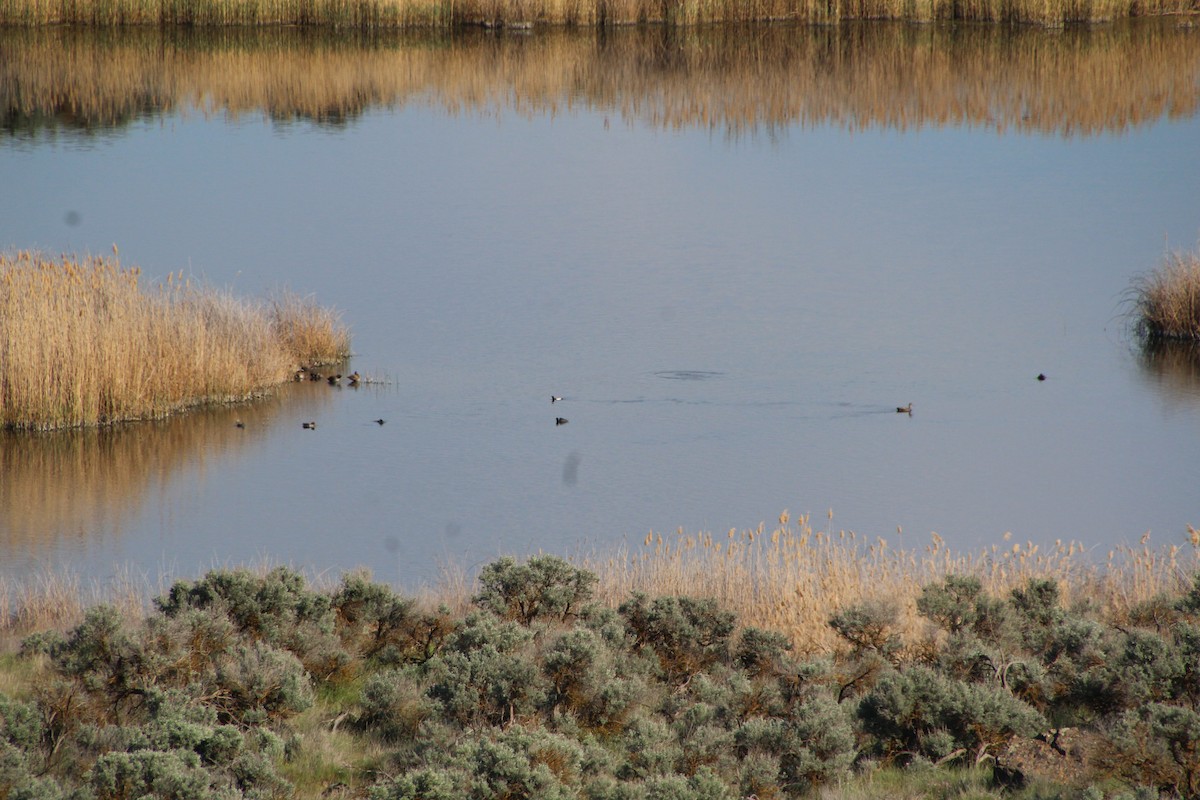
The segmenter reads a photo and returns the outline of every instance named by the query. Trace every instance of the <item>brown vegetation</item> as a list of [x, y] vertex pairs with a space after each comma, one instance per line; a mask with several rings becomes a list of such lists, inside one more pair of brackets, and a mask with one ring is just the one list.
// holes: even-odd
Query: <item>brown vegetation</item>
[[224, 0], [204, 4], [181, 0], [0, 0], [0, 23], [34, 25], [42, 24], [129, 25], [319, 25], [368, 29], [407, 27], [511, 26], [550, 25], [585, 26], [660, 23], [672, 25], [789, 20], [824, 23], [855, 19], [947, 20], [1036, 23], [1054, 25], [1078, 21], [1089, 22], [1134, 16], [1179, 13], [1192, 10], [1187, 0], [881, 0], [352, 0], [255, 0], [249, 3]]
[[920, 641], [925, 625], [917, 613], [916, 598], [922, 586], [954, 575], [978, 577], [987, 593], [1002, 595], [1036, 577], [1059, 581], [1066, 603], [1084, 601], [1118, 619], [1130, 608], [1161, 593], [1176, 590], [1200, 564], [1200, 532], [1189, 526], [1187, 544], [1152, 547], [1146, 537], [1139, 547], [1114, 548], [1100, 564], [1077, 542], [1058, 542], [1047, 550], [1036, 544], [1005, 542], [974, 552], [952, 551], [935, 532], [926, 547], [898, 547], [881, 538], [868, 541], [848, 531], [814, 530], [807, 515], [794, 519], [784, 512], [777, 527], [728, 532], [726, 536], [684, 533], [647, 535], [643, 549], [628, 550], [614, 557], [585, 559], [583, 565], [600, 576], [598, 593], [615, 605], [632, 592], [715, 597], [744, 624], [785, 632], [802, 652], [832, 652], [840, 639], [828, 623], [833, 610], [865, 602], [884, 601], [898, 605], [897, 623], [905, 641]]
[[1139, 332], [1149, 339], [1168, 339], [1200, 341], [1200, 253], [1176, 253], [1169, 254], [1157, 270], [1139, 279], [1134, 286], [1136, 322]]
[[[115, 256], [52, 259], [32, 252], [0, 255], [0, 364], [4, 364], [0, 394], [0, 427], [43, 430], [161, 417], [202, 403], [238, 401], [258, 396], [289, 378], [301, 361], [330, 361], [347, 357], [348, 338], [342, 328], [330, 327], [328, 315], [295, 318], [312, 310], [305, 301], [275, 306], [270, 310], [220, 290], [197, 286], [179, 275], [145, 288], [138, 267], [123, 267]], [[337, 335], [322, 348], [294, 330], [310, 325]], [[304, 351], [289, 349], [296, 342], [304, 343]]]
[[114, 38], [72, 28], [0, 29], [0, 108], [8, 109], [3, 128], [11, 136], [120, 126], [154, 108], [164, 113], [265, 114], [276, 120], [302, 119], [340, 125], [372, 108], [430, 104], [452, 114], [559, 114], [580, 108], [662, 128], [701, 127], [733, 135], [792, 126], [838, 125], [851, 129], [964, 125], [1070, 136], [1122, 131], [1162, 119], [1193, 116], [1200, 105], [1200, 31], [1162, 20], [1143, 20], [1090, 29], [999, 28], [983, 26], [913, 26], [870, 23], [820, 27], [781, 25], [752, 27], [630, 28], [587, 34], [547, 31], [534, 36], [383, 34], [366, 40], [294, 30], [197, 31], [138, 29]]

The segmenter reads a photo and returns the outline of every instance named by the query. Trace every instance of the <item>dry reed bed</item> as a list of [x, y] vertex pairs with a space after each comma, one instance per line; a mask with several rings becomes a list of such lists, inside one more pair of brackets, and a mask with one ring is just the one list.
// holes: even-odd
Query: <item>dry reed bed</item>
[[[348, 333], [341, 327], [324, 351], [300, 352], [288, 349], [295, 336], [281, 337], [278, 330], [306, 324], [287, 315], [293, 311], [312, 312], [306, 301], [268, 307], [171, 275], [166, 282], [143, 288], [139, 268], [122, 266], [114, 256], [52, 259], [35, 253], [0, 254], [0, 362], [4, 369], [0, 387], [0, 427], [43, 430], [161, 417], [204, 403], [244, 400], [260, 395], [289, 378], [299, 363], [339, 360], [348, 354]], [[322, 329], [327, 328], [329, 313], [315, 313], [312, 321]]]
[[1138, 279], [1134, 285], [1136, 323], [1139, 333], [1151, 340], [1167, 339], [1200, 342], [1200, 253], [1187, 253], [1177, 252], [1168, 255], [1158, 269]]
[[0, 24], [42, 25], [69, 24], [97, 26], [152, 25], [244, 26], [249, 25], [314, 25], [361, 29], [424, 27], [450, 28], [468, 25], [504, 26], [529, 24], [584, 26], [660, 23], [676, 25], [782, 20], [825, 23], [854, 19], [999, 21], [1059, 25], [1069, 22], [1093, 22], [1133, 16], [1184, 13], [1194, 10], [1189, 0], [0, 0]]
[[1070, 135], [1117, 132], [1161, 119], [1193, 116], [1200, 105], [1200, 32], [1158, 19], [1103, 27], [1050, 32], [1035, 28], [949, 27], [868, 24], [815, 28], [792, 26], [616, 29], [597, 36], [547, 32], [533, 36], [437, 35], [378, 36], [367, 43], [297, 31], [194, 32], [135, 30], [113, 38], [65, 28], [0, 30], [0, 103], [11, 110], [9, 128], [15, 135], [35, 135], [41, 129], [119, 125], [151, 109], [237, 116], [256, 112], [273, 118], [345, 121], [371, 108], [423, 103], [454, 113], [558, 114], [582, 107], [666, 128], [699, 126], [732, 135], [790, 125], [841, 125], [851, 129], [958, 125]]
[[[648, 535], [642, 548], [573, 560], [598, 575], [597, 596], [614, 608], [634, 593], [712, 597], [738, 614], [739, 624], [784, 632], [805, 655], [831, 653], [843, 645], [827, 622], [836, 611], [858, 603], [882, 601], [896, 605], [898, 631], [908, 645], [919, 646], [930, 634], [930, 627], [917, 615], [915, 602], [921, 587], [952, 574], [978, 576], [986, 592], [1000, 596], [1036, 577], [1058, 580], [1064, 604], [1087, 604], [1119, 624], [1134, 606], [1162, 594], [1186, 591], [1200, 565], [1200, 531], [1189, 525], [1182, 544], [1152, 545], [1146, 534], [1138, 546], [1122, 546], [1098, 555], [1076, 542], [1057, 542], [1048, 550], [1031, 543], [1002, 543], [973, 552], [953, 552], [935, 532], [924, 548], [897, 547], [881, 538], [870, 542], [852, 532], [814, 529], [807, 515], [792, 519], [785, 511], [775, 529], [730, 530], [726, 535], [696, 534]], [[110, 601], [137, 618], [151, 595], [163, 593], [169, 581], [161, 575], [156, 583], [123, 575], [105, 584], [83, 585], [76, 575], [48, 572], [25, 581], [0, 581], [0, 648], [37, 629], [65, 629], [78, 622], [88, 605]], [[440, 583], [417, 595], [425, 606], [445, 605], [463, 614], [477, 588], [457, 565], [449, 565]], [[331, 586], [335, 576], [323, 575], [314, 584]], [[270, 565], [250, 567], [265, 572]]]
[[807, 515], [792, 519], [784, 512], [777, 527], [728, 532], [725, 536], [702, 534], [647, 535], [643, 549], [626, 551], [613, 558], [585, 558], [584, 565], [598, 573], [602, 595], [613, 604], [636, 592], [715, 597], [738, 614], [740, 623], [787, 633], [803, 653], [828, 653], [840, 645], [837, 636], [827, 623], [834, 611], [860, 602], [881, 601], [896, 603], [898, 629], [911, 645], [927, 635], [927, 627], [916, 612], [915, 601], [921, 587], [951, 574], [977, 576], [988, 593], [1003, 595], [1032, 578], [1053, 578], [1061, 583], [1065, 603], [1086, 602], [1119, 620], [1132, 606], [1165, 591], [1177, 591], [1190, 583], [1190, 574], [1200, 567], [1200, 531], [1188, 526], [1188, 543], [1151, 547], [1148, 534], [1138, 547], [1116, 547], [1100, 562], [1078, 542], [1057, 542], [1049, 550], [1032, 543], [1002, 543], [973, 553], [953, 552], [935, 532], [925, 548], [898, 547], [881, 538], [869, 541], [847, 531], [814, 530]]

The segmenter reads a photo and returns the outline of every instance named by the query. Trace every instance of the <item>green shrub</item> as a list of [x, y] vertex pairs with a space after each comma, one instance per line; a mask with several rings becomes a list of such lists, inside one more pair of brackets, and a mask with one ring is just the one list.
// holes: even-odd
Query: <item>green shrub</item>
[[97, 800], [127, 800], [149, 796], [166, 800], [214, 800], [220, 796], [211, 784], [209, 775], [202, 767], [195, 753], [184, 751], [163, 752], [148, 750], [134, 752], [111, 752], [100, 756], [90, 770], [88, 785]]
[[733, 613], [720, 608], [716, 600], [681, 597], [659, 597], [650, 602], [644, 594], [637, 593], [618, 608], [633, 638], [632, 646], [636, 650], [650, 648], [656, 655], [668, 683], [677, 685], [714, 664], [729, 659], [729, 641], [737, 620]]
[[875, 737], [878, 751], [884, 756], [906, 758], [912, 753], [935, 760], [945, 758], [948, 744], [973, 755], [1002, 744], [1015, 736], [1032, 737], [1050, 727], [1041, 714], [1001, 688], [963, 682], [947, 678], [924, 666], [913, 666], [900, 671], [890, 671], [880, 677], [873, 689], [862, 698], [857, 712], [865, 732]]
[[949, 575], [944, 578], [942, 585], [932, 584], [923, 587], [916, 603], [918, 612], [944, 630], [953, 634], [973, 627], [979, 616], [978, 604], [982, 589], [982, 585], [978, 577]]
[[539, 617], [566, 620], [573, 616], [590, 600], [597, 577], [591, 572], [574, 567], [564, 560], [553, 556], [534, 556], [523, 564], [510, 557], [504, 557], [485, 566], [479, 576], [482, 591], [473, 599], [476, 604], [502, 618], [528, 625]]
[[447, 641], [444, 650], [427, 664], [432, 681], [429, 695], [439, 702], [445, 715], [460, 725], [498, 725], [535, 713], [545, 700], [548, 687], [534, 656], [532, 646], [533, 634], [519, 623], [502, 620], [487, 612], [473, 612]]
[[417, 679], [404, 670], [390, 669], [371, 676], [362, 687], [361, 710], [358, 721], [360, 727], [377, 735], [385, 740], [396, 741], [411, 739], [416, 736], [422, 722], [431, 716], [434, 710]]
[[362, 573], [353, 573], [343, 577], [342, 584], [333, 597], [333, 607], [336, 612], [342, 639], [362, 658], [369, 660], [379, 659], [382, 654], [385, 662], [396, 663], [405, 659], [401, 652], [406, 649], [416, 614], [414, 601], [399, 596], [387, 586], [371, 582]]
[[577, 627], [560, 635], [547, 647], [542, 663], [542, 670], [549, 684], [547, 701], [552, 708], [572, 714], [585, 729], [614, 733], [622, 726], [641, 690], [641, 682], [636, 674], [618, 674], [615, 655], [600, 636], [588, 628]]
[[829, 619], [828, 624], [853, 647], [853, 655], [875, 654], [893, 663], [897, 662], [902, 645], [902, 641], [897, 629], [898, 610], [894, 602], [872, 599], [841, 609]]
[[790, 790], [803, 791], [847, 775], [857, 753], [857, 745], [852, 720], [843, 708], [827, 696], [815, 696], [796, 707], [788, 718], [764, 718], [748, 720], [737, 731], [734, 736], [738, 752], [744, 761], [753, 758], [759, 772], [756, 779], [761, 785], [763, 764], [774, 763], [778, 765], [776, 785], [790, 787]]
[[284, 718], [304, 710], [312, 705], [314, 697], [309, 676], [295, 655], [262, 642], [238, 645], [217, 668], [216, 682], [222, 693], [213, 703], [229, 720], [249, 724], [262, 724], [269, 720]]
[[1157, 703], [1150, 703], [1140, 708], [1124, 712], [1108, 730], [1098, 761], [1108, 770], [1136, 784], [1152, 785], [1174, 797], [1194, 798], [1200, 795], [1200, 715], [1193, 709]]
[[227, 616], [242, 635], [294, 653], [309, 672], [318, 680], [333, 679], [347, 669], [350, 659], [335, 634], [335, 617], [330, 596], [308, 590], [302, 575], [285, 567], [277, 567], [262, 577], [246, 570], [214, 570], [196, 582], [176, 581], [166, 595], [155, 599], [155, 606], [165, 617], [172, 618], [194, 610], [210, 611]]
[[793, 647], [789, 638], [781, 632], [773, 631], [766, 631], [753, 627], [746, 627], [741, 633], [735, 653], [735, 663], [741, 668], [759, 676], [772, 675], [782, 675], [791, 665], [788, 660], [788, 655]]
[[373, 800], [462, 800], [466, 795], [467, 778], [465, 770], [454, 771], [437, 768], [422, 768], [407, 773], [389, 781], [377, 784], [370, 789], [369, 797]]

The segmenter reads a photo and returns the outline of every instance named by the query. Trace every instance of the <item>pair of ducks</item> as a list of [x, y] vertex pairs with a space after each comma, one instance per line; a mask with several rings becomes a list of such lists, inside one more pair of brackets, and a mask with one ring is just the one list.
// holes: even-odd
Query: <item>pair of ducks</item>
[[[913, 405], [911, 400], [907, 406], [900, 407], [896, 407], [896, 412], [909, 414], [911, 417], [913, 409]], [[1039, 382], [1043, 382], [1047, 380], [1047, 376], [1043, 373], [1039, 373], [1036, 378]]]
[[[302, 429], [314, 430], [318, 427], [315, 421], [302, 422]], [[386, 423], [385, 419], [380, 418], [372, 421], [380, 427]], [[239, 422], [239, 427], [244, 427], [240, 424]]]

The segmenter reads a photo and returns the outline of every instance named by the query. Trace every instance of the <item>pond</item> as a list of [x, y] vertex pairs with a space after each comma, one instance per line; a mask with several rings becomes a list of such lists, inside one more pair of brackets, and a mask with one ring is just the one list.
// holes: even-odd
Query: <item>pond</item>
[[0, 30], [0, 248], [109, 254], [158, 278], [177, 273], [254, 297], [286, 287], [340, 309], [354, 336], [352, 368], [371, 378], [360, 387], [293, 384], [263, 402], [97, 431], [0, 435], [0, 577], [60, 568], [102, 578], [120, 572], [190, 575], [219, 564], [282, 563], [322, 573], [367, 566], [380, 581], [430, 583], [447, 563], [471, 570], [496, 555], [607, 553], [641, 546], [646, 533], [715, 532], [769, 525], [784, 511], [812, 515], [813, 525], [920, 549], [935, 532], [959, 552], [1012, 542], [1081, 541], [1098, 555], [1143, 538], [1185, 545], [1188, 525], [1200, 525], [1200, 357], [1192, 350], [1143, 351], [1127, 332], [1130, 281], [1200, 236], [1200, 30], [1165, 19], [1066, 29], [878, 24], [353, 35], [294, 30], [80, 32], [69, 29]]

